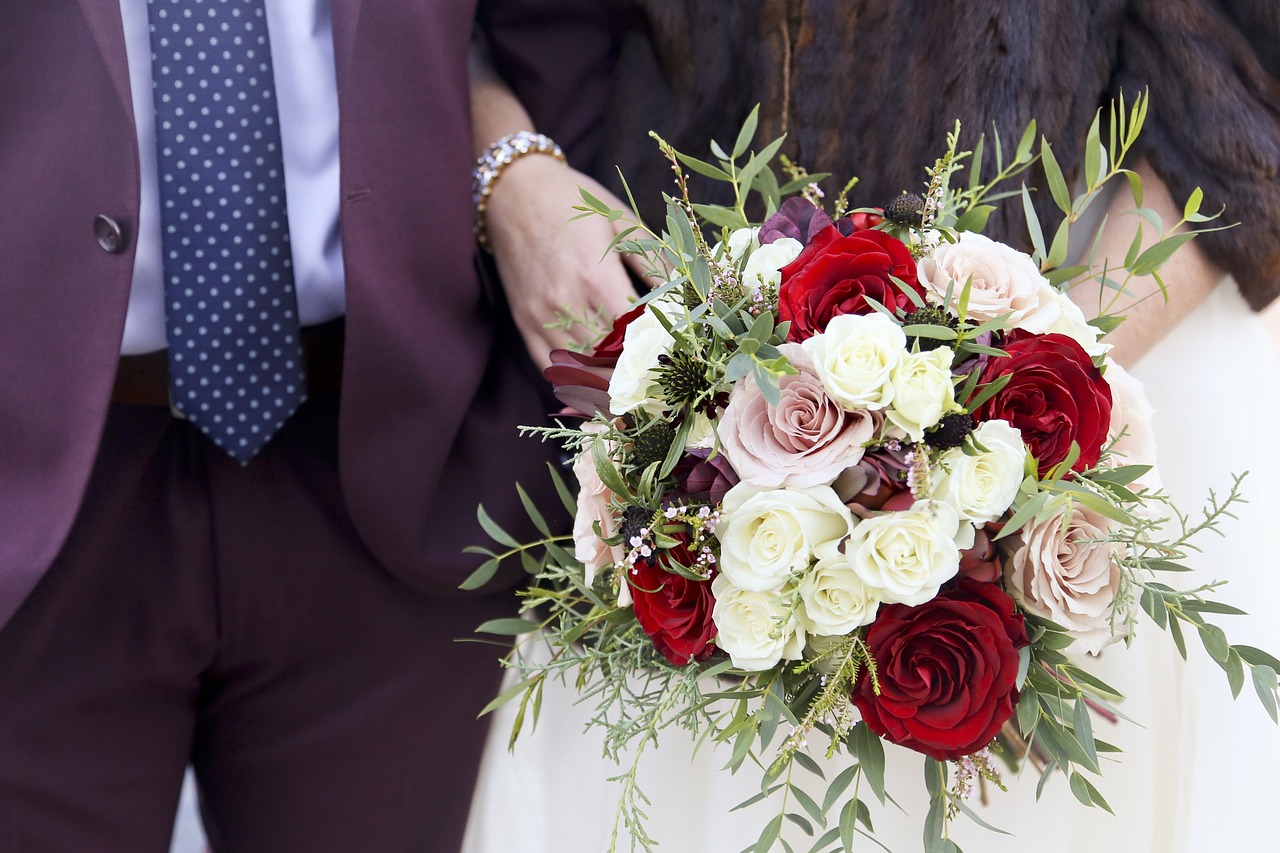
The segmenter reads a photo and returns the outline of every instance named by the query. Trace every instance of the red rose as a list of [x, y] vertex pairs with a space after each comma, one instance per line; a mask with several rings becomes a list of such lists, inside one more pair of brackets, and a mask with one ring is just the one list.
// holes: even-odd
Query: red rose
[[1029, 644], [1024, 622], [1012, 599], [996, 585], [963, 579], [925, 604], [914, 607], [898, 604], [883, 606], [867, 634], [867, 644], [876, 662], [880, 694], [876, 694], [870, 677], [864, 672], [851, 698], [871, 730], [881, 737], [939, 760], [955, 759], [986, 747], [1015, 710], [1017, 698], [1018, 649]]
[[799, 342], [823, 331], [832, 317], [843, 314], [865, 314], [875, 310], [867, 301], [868, 297], [891, 309], [913, 310], [914, 303], [889, 277], [895, 277], [923, 296], [923, 291], [917, 280], [916, 263], [907, 247], [900, 241], [884, 232], [872, 230], [857, 231], [845, 237], [833, 224], [818, 232], [793, 262], [782, 268], [779, 295], [779, 315], [782, 320], [791, 322], [789, 340]]
[[666, 659], [676, 666], [685, 666], [694, 661], [706, 660], [716, 650], [711, 643], [717, 632], [711, 616], [715, 601], [709, 580], [699, 581], [666, 571], [660, 564], [660, 555], [688, 568], [694, 564], [685, 545], [681, 544], [675, 548], [656, 554], [654, 559], [640, 561], [627, 573], [632, 592], [634, 613], [640, 625]]
[[1112, 396], [1110, 387], [1088, 355], [1074, 339], [1060, 334], [1035, 335], [1014, 332], [1002, 347], [1009, 357], [990, 359], [982, 372], [981, 383], [988, 383], [1003, 375], [1010, 375], [1009, 383], [972, 414], [980, 421], [1003, 419], [1021, 431], [1022, 438], [1038, 461], [1040, 476], [1044, 475], [1067, 456], [1073, 441], [1079, 445], [1080, 454], [1072, 469], [1081, 472], [1095, 465], [1106, 440], [1111, 417]]
[[623, 340], [627, 326], [644, 312], [645, 304], [639, 304], [615, 319], [610, 332], [595, 346], [592, 355], [598, 359], [611, 359], [615, 365], [623, 349]]

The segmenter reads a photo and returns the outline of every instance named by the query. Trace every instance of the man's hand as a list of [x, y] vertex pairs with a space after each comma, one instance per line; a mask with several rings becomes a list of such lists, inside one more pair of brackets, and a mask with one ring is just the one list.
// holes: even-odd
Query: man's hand
[[[620, 254], [606, 252], [615, 235], [635, 223], [627, 217], [614, 222], [596, 214], [574, 220], [581, 187], [613, 208], [626, 209], [625, 205], [594, 180], [550, 156], [528, 155], [508, 165], [495, 185], [487, 209], [488, 237], [514, 319], [534, 362], [542, 369], [550, 363], [549, 351], [575, 344], [590, 344], [615, 317], [626, 311], [636, 294]], [[588, 326], [576, 322], [566, 328], [565, 317], [590, 319]], [[640, 273], [639, 265], [630, 257], [626, 260]]]

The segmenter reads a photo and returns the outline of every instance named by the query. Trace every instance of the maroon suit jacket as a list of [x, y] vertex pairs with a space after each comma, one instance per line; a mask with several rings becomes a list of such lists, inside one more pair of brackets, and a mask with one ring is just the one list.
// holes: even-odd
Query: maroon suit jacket
[[[348, 308], [340, 435], [340, 469], [350, 514], [368, 545], [391, 570], [423, 589], [452, 592], [469, 569], [460, 548], [484, 539], [473, 518], [480, 499], [502, 523], [522, 530], [513, 484], [517, 479], [553, 506], [544, 465], [552, 448], [516, 437], [517, 424], [542, 422], [548, 409], [539, 379], [507, 321], [499, 292], [482, 284], [476, 273], [470, 182], [472, 154], [466, 68], [476, 0], [332, 0], [340, 118], [341, 216]], [[6, 622], [57, 555], [80, 504], [110, 398], [130, 286], [139, 203], [139, 169], [125, 50], [117, 0], [10, 0], [0, 5], [0, 437], [0, 627]], [[582, 55], [562, 42], [569, 31], [555, 26], [562, 3], [494, 0], [518, 26], [513, 38], [550, 63], [538, 70], [550, 80], [570, 77]], [[94, 219], [102, 213], [120, 222], [126, 235], [122, 251], [109, 253], [95, 239]]]

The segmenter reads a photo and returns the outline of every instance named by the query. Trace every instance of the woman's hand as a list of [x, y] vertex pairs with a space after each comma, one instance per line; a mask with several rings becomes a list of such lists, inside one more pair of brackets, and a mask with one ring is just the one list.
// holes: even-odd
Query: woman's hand
[[580, 187], [616, 210], [627, 207], [596, 181], [548, 155], [527, 155], [506, 166], [490, 197], [487, 212], [488, 238], [515, 322], [536, 365], [548, 366], [550, 350], [594, 341], [637, 295], [626, 269], [627, 262], [640, 274], [636, 260], [607, 250], [615, 235], [636, 223], [628, 217], [612, 222], [597, 214], [575, 219], [574, 205], [581, 204]]

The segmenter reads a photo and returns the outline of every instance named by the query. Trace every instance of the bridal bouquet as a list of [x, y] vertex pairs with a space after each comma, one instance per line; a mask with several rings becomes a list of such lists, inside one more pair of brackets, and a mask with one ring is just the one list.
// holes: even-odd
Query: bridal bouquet
[[[731, 768], [757, 762], [764, 772], [760, 795], [782, 803], [755, 849], [770, 850], [788, 818], [813, 837], [812, 851], [847, 850], [872, 824], [860, 790], [885, 801], [883, 739], [928, 756], [926, 850], [957, 850], [945, 824], [961, 813], [980, 821], [965, 800], [979, 777], [998, 783], [999, 765], [1033, 761], [1046, 777], [1061, 771], [1081, 803], [1108, 807], [1093, 778], [1109, 745], [1094, 734], [1092, 713], [1106, 714], [1121, 694], [1080, 667], [1072, 652], [1093, 652], [1131, 637], [1143, 612], [1185, 652], [1185, 635], [1196, 634], [1238, 695], [1248, 675], [1271, 717], [1277, 717], [1277, 659], [1257, 649], [1230, 643], [1208, 616], [1241, 612], [1211, 599], [1214, 585], [1185, 591], [1160, 580], [1180, 570], [1192, 536], [1214, 527], [1238, 496], [1214, 497], [1197, 522], [1173, 511], [1153, 480], [1147, 406], [1136, 383], [1106, 354], [1115, 316], [1087, 321], [1064, 290], [1088, 277], [1119, 293], [1130, 276], [1151, 275], [1204, 221], [1197, 196], [1148, 249], [1136, 243], [1120, 269], [1065, 266], [1070, 229], [1109, 181], [1125, 174], [1140, 207], [1141, 183], [1121, 166], [1141, 127], [1147, 101], [1113, 107], [1107, 143], [1096, 121], [1086, 142], [1085, 193], [1072, 199], [1049, 146], [1029, 127], [1015, 151], [960, 151], [958, 127], [924, 188], [875, 208], [849, 209], [847, 188], [825, 211], [813, 176], [785, 161], [780, 179], [771, 166], [782, 139], [753, 154], [754, 114], [730, 151], [712, 144], [713, 162], [697, 160], [659, 141], [677, 176], [662, 234], [633, 228], [618, 239], [621, 250], [644, 255], [661, 281], [588, 352], [557, 351], [546, 375], [567, 407], [558, 428], [529, 430], [561, 442], [571, 455], [577, 495], [552, 471], [576, 523], [570, 537], [548, 529], [535, 505], [524, 503], [546, 538], [521, 544], [479, 512], [498, 548], [475, 548], [488, 558], [467, 585], [484, 584], [504, 558], [521, 558], [534, 581], [523, 593], [523, 616], [481, 625], [483, 633], [524, 636], [505, 661], [520, 679], [493, 704], [520, 702], [513, 742], [550, 676], [570, 680], [594, 707], [608, 753], [631, 762], [621, 774], [619, 818], [639, 845], [650, 848], [634, 768], [646, 746], [672, 727], [725, 745]], [[1026, 190], [997, 191], [1038, 162], [1063, 217], [1047, 242]], [[1034, 252], [1029, 255], [980, 233], [1002, 199], [1024, 207]], [[731, 184], [735, 205], [705, 206], [689, 198], [685, 169]], [[796, 768], [824, 777], [808, 749], [820, 749], [841, 768], [816, 797], [799, 784]], [[621, 216], [584, 193], [583, 215]], [[536, 659], [525, 654], [529, 642], [546, 642], [551, 652]]]

